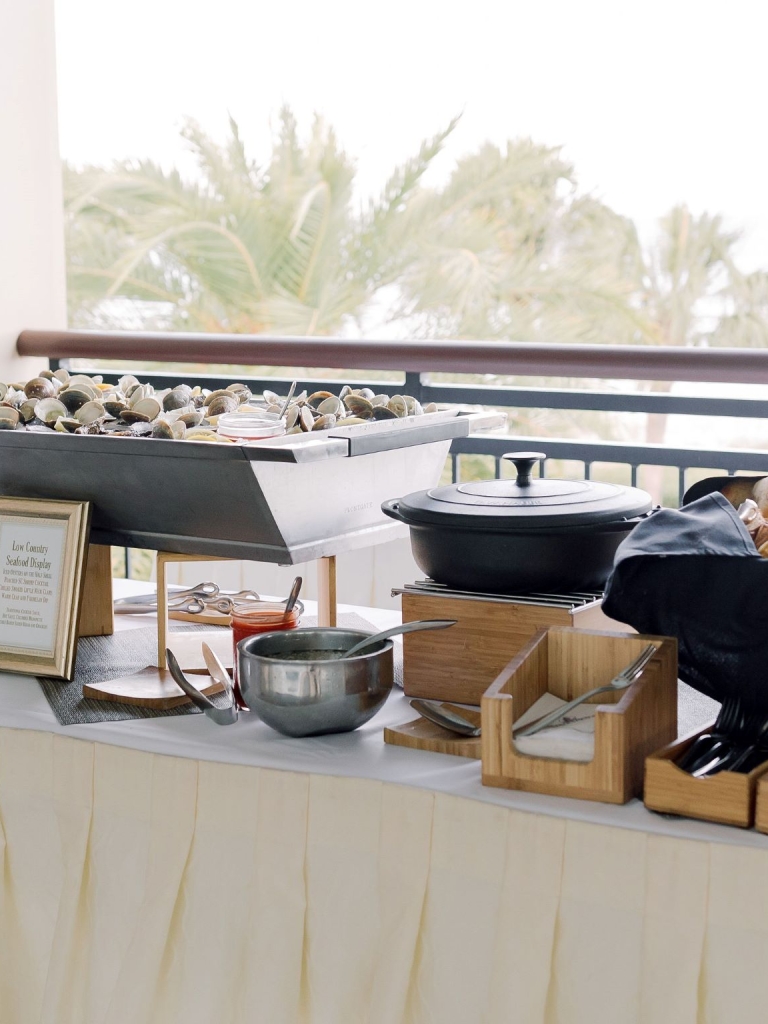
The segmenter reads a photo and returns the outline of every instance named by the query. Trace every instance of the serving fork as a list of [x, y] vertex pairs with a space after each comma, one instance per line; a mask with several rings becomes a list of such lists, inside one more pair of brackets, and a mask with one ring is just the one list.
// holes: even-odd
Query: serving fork
[[591, 698], [602, 693], [621, 690], [630, 686], [642, 673], [648, 663], [656, 653], [656, 647], [652, 644], [648, 644], [643, 650], [638, 657], [619, 673], [607, 684], [592, 689], [567, 703], [532, 723], [515, 731], [514, 735], [522, 737], [533, 735], [538, 732], [557, 723], [575, 708]]

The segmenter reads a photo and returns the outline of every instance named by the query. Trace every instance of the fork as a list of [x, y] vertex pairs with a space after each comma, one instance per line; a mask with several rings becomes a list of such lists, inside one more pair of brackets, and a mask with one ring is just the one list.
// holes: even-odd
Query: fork
[[652, 644], [648, 644], [637, 658], [613, 678], [610, 683], [594, 688], [565, 704], [533, 723], [517, 731], [515, 735], [521, 737], [530, 736], [554, 724], [575, 708], [593, 696], [611, 691], [621, 690], [628, 687], [639, 677], [646, 666], [656, 653], [656, 647]]

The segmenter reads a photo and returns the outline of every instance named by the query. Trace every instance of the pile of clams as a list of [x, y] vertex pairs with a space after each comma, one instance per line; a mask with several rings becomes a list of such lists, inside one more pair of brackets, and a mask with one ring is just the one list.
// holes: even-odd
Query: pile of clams
[[412, 396], [377, 394], [369, 388], [353, 389], [345, 385], [337, 396], [327, 391], [318, 391], [308, 395], [305, 391], [294, 397], [282, 398], [270, 391], [263, 392], [263, 401], [268, 412], [279, 414], [285, 408], [284, 415], [287, 433], [292, 434], [314, 430], [322, 430], [337, 426], [349, 426], [363, 423], [369, 420], [379, 421], [436, 412], [438, 407], [432, 402], [424, 408]]
[[246, 384], [234, 383], [223, 389], [212, 391], [183, 384], [158, 392], [150, 384], [142, 384], [134, 375], [126, 374], [113, 384], [106, 383], [102, 377], [68, 373], [66, 369], [44, 370], [36, 377], [24, 383], [0, 384], [0, 429], [22, 429], [44, 432], [51, 430], [67, 433], [179, 439], [219, 443], [234, 443], [217, 432], [219, 416], [239, 412], [266, 412], [284, 417], [287, 434], [432, 412], [438, 407], [431, 405], [424, 408], [411, 396], [376, 394], [369, 388], [354, 390], [345, 386], [337, 397], [326, 391], [281, 398], [269, 390], [256, 400]]

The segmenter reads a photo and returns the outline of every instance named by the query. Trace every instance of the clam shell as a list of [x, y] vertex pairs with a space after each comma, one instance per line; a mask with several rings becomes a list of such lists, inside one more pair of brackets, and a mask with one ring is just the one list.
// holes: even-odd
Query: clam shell
[[107, 399], [104, 403], [104, 410], [111, 416], [116, 417], [120, 417], [123, 412], [127, 409], [127, 404], [121, 400], [116, 398], [114, 399]]
[[388, 407], [396, 416], [401, 417], [407, 415], [407, 405], [404, 396], [400, 395], [393, 395], [388, 404]]
[[212, 417], [235, 412], [239, 406], [239, 402], [237, 397], [231, 393], [224, 392], [217, 395], [207, 406], [207, 414], [209, 418]]
[[28, 381], [24, 389], [24, 393], [28, 399], [42, 399], [55, 396], [56, 389], [50, 380], [42, 377], [36, 377]]
[[232, 393], [224, 389], [218, 389], [210, 392], [206, 395], [204, 405], [208, 406], [217, 398], [224, 396], [231, 399], [233, 397]]
[[357, 416], [347, 416], [337, 421], [336, 426], [346, 426], [359, 425], [364, 423], [367, 421]]
[[288, 407], [284, 418], [285, 420], [286, 431], [290, 431], [297, 423], [300, 411], [300, 406], [293, 404]]
[[172, 440], [174, 436], [172, 425], [164, 420], [157, 420], [154, 424], [150, 435], [154, 438]]
[[427, 405], [423, 407], [423, 411], [425, 414], [429, 414], [438, 412], [438, 407], [436, 403], [432, 402], [427, 404]]
[[70, 375], [68, 371], [64, 368], [60, 368], [53, 372], [53, 376], [64, 386], [68, 384], [70, 379]]
[[386, 406], [377, 406], [373, 408], [372, 415], [372, 419], [378, 421], [397, 418], [397, 414]]
[[348, 410], [354, 415], [364, 419], [371, 419], [373, 408], [369, 398], [351, 393], [344, 398], [344, 403]]
[[334, 397], [330, 392], [322, 390], [313, 393], [307, 398], [307, 402], [311, 407], [316, 408], [323, 402]]
[[312, 430], [316, 431], [329, 429], [336, 425], [336, 416], [331, 414], [325, 414], [319, 416], [315, 421], [313, 425]]
[[39, 401], [35, 409], [36, 417], [48, 426], [53, 427], [59, 418], [67, 418], [69, 414], [67, 407], [60, 401], [54, 398], [46, 398]]
[[129, 407], [133, 408], [137, 403], [152, 395], [152, 390], [151, 385], [145, 384], [146, 385], [139, 384], [138, 386], [130, 388], [126, 393], [126, 396], [128, 400]]
[[164, 411], [168, 412], [186, 407], [189, 403], [191, 391], [184, 391], [180, 388], [174, 388], [165, 395], [162, 401], [162, 407]]
[[15, 429], [19, 421], [20, 417], [19, 413], [16, 409], [6, 406], [2, 406], [0, 409], [0, 429]]
[[201, 424], [205, 414], [201, 410], [195, 409], [191, 409], [182, 413], [178, 418], [180, 422], [184, 423], [186, 428], [192, 428]]
[[76, 386], [74, 387], [69, 387], [59, 392], [58, 399], [67, 409], [69, 413], [73, 414], [82, 406], [89, 402], [94, 400], [95, 396], [93, 392], [90, 388]]
[[150, 423], [150, 417], [133, 409], [130, 408], [123, 411], [121, 415], [121, 421], [129, 425], [132, 425], [140, 423]]
[[374, 407], [381, 406], [385, 406], [388, 404], [390, 395], [382, 394], [375, 395], [371, 402]]
[[61, 417], [55, 421], [54, 429], [57, 431], [74, 433], [82, 426], [77, 419], [70, 417]]
[[[136, 414], [139, 414], [149, 422], [157, 418], [161, 411], [160, 403], [153, 397], [146, 397], [135, 403], [131, 403], [131, 411]], [[125, 418], [125, 412], [122, 417]]]
[[312, 430], [314, 426], [314, 417], [310, 408], [306, 406], [301, 407], [297, 422], [303, 431], [308, 432]]
[[39, 399], [32, 398], [22, 403], [18, 410], [21, 421], [26, 424], [32, 421], [35, 417], [35, 410]]
[[102, 403], [95, 401], [90, 401], [81, 406], [74, 414], [74, 418], [82, 425], [86, 425], [94, 422], [94, 421], [103, 417], [105, 411]]
[[220, 436], [211, 430], [204, 427], [196, 427], [186, 431], [185, 440], [189, 440], [202, 441], [216, 443], [231, 443], [228, 438]]
[[4, 400], [8, 391], [8, 385], [4, 383], [0, 382], [0, 401]]
[[184, 439], [186, 432], [186, 427], [184, 423], [180, 420], [173, 423], [171, 427], [172, 432], [174, 439]]
[[316, 407], [316, 411], [322, 415], [330, 415], [337, 416], [343, 412], [343, 404], [336, 396], [332, 396], [320, 402]]

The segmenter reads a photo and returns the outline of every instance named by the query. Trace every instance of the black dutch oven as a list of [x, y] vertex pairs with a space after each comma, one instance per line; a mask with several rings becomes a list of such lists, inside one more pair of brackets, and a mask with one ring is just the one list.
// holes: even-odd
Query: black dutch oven
[[556, 592], [601, 589], [611, 571], [616, 548], [652, 506], [651, 496], [636, 488], [584, 480], [564, 480], [532, 478], [533, 466], [547, 456], [538, 452], [518, 452], [502, 456], [516, 464], [516, 480], [493, 480], [444, 486], [382, 503], [384, 514], [409, 525], [413, 555], [420, 568], [435, 581], [454, 589], [494, 593]]

